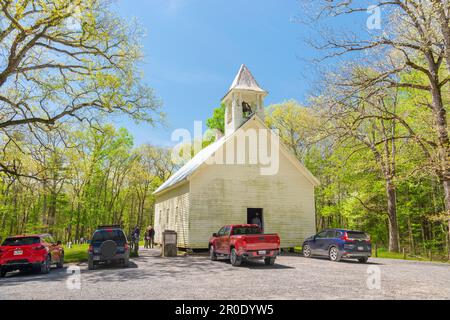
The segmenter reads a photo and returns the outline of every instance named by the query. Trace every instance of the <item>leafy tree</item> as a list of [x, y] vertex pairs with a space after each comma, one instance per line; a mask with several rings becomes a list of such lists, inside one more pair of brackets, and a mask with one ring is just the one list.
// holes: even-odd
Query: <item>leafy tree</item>
[[[155, 99], [151, 89], [142, 84], [137, 68], [137, 64], [141, 58], [139, 40], [140, 30], [135, 26], [128, 25], [110, 10], [108, 1], [98, 0], [76, 0], [72, 1], [50, 0], [39, 1], [33, 0], [0, 0], [0, 15], [3, 22], [0, 31], [0, 49], [2, 53], [0, 60], [0, 136], [3, 145], [15, 144], [19, 146], [21, 142], [21, 135], [33, 135], [52, 130], [62, 130], [61, 121], [86, 121], [90, 123], [98, 121], [102, 117], [114, 112], [125, 114], [136, 120], [141, 120], [153, 123], [159, 119], [159, 103]], [[7, 153], [3, 152], [0, 158], [0, 170], [10, 174], [25, 174], [32, 178], [33, 174], [20, 172], [21, 165], [16, 159], [12, 161]]]
[[298, 159], [302, 159], [309, 146], [314, 136], [312, 129], [317, 126], [317, 118], [312, 110], [301, 106], [295, 100], [291, 100], [278, 104], [269, 106], [266, 117], [266, 124], [270, 127], [278, 129], [279, 131], [282, 142], [295, 154]]
[[[322, 39], [324, 43], [318, 44], [318, 48], [330, 50], [326, 57], [334, 57], [361, 52], [371, 56], [367, 62], [375, 71], [346, 84], [353, 87], [356, 92], [367, 87], [381, 85], [387, 87], [410, 89], [423, 92], [428, 95], [428, 99], [424, 103], [416, 104], [417, 108], [424, 108], [431, 113], [433, 118], [434, 140], [422, 140], [420, 134], [415, 134], [416, 139], [425, 146], [432, 147], [434, 151], [429, 158], [432, 162], [435, 174], [440, 180], [443, 185], [448, 235], [450, 240], [450, 145], [445, 100], [445, 91], [448, 87], [450, 66], [450, 37], [449, 0], [434, 0], [414, 1], [400, 0], [388, 1], [380, 0], [373, 3], [365, 1], [354, 1], [340, 0], [332, 2], [325, 0], [311, 2], [306, 0], [302, 2], [314, 5], [309, 12], [313, 12], [316, 22], [322, 17], [333, 17], [366, 11], [369, 4], [385, 10], [387, 14], [383, 26], [383, 32], [369, 32], [367, 38], [361, 38], [345, 35], [338, 36], [329, 33]], [[412, 72], [422, 75], [413, 78], [401, 76]]]
[[225, 132], [225, 126], [224, 128], [225, 120], [225, 104], [221, 104], [221, 106], [219, 107], [214, 109], [213, 114], [211, 118], [207, 119], [206, 124], [208, 128], [214, 130], [219, 130], [223, 135]]

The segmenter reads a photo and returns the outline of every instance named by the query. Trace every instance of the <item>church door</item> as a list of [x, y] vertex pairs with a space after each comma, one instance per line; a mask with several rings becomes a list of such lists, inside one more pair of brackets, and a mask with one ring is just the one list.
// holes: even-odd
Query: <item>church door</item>
[[248, 208], [247, 211], [247, 223], [250, 224], [256, 224], [260, 226], [263, 231], [264, 229], [264, 224], [263, 213], [263, 209], [261, 208]]

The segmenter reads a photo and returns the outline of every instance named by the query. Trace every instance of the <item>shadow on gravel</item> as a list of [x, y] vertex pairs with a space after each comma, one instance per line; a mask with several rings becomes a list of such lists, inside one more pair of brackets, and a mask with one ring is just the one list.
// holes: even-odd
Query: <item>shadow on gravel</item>
[[296, 268], [288, 266], [280, 264], [279, 265], [276, 261], [274, 265], [265, 265], [265, 263], [263, 262], [249, 261], [245, 262], [243, 262], [240, 267], [243, 268], [254, 269], [258, 269], [265, 270], [263, 269], [271, 270], [290, 269], [294, 269]]
[[[156, 256], [140, 257], [134, 260], [139, 260], [139, 266], [136, 268], [131, 268], [107, 270], [110, 268], [101, 268], [92, 271], [82, 270], [82, 274], [86, 275], [86, 280], [92, 283], [96, 283], [106, 281], [125, 281], [133, 279], [138, 279], [142, 280], [160, 278], [162, 277], [175, 279], [181, 277], [200, 275], [211, 273], [232, 272], [237, 269], [229, 265], [211, 261], [202, 257], [186, 257], [164, 258]], [[148, 264], [144, 266], [141, 264]]]
[[31, 282], [36, 281], [60, 281], [65, 277], [69, 275], [65, 266], [64, 268], [60, 269], [56, 269], [52, 268], [49, 274], [43, 274], [30, 271], [18, 271], [7, 273], [6, 277], [0, 280], [0, 286], [12, 286], [21, 283]]
[[228, 262], [224, 261], [210, 261], [207, 257], [189, 256], [185, 257], [165, 258], [157, 256], [142, 256], [133, 260], [139, 260], [139, 266], [135, 268], [123, 268], [125, 269], [110, 267], [100, 268], [90, 271], [82, 270], [82, 274], [86, 274], [85, 280], [92, 283], [97, 283], [105, 281], [114, 282], [118, 282], [136, 279], [144, 280], [164, 277], [173, 279], [192, 276], [227, 272], [230, 273], [238, 272], [243, 269], [258, 269], [262, 270], [287, 269], [295, 269], [295, 268], [275, 263], [273, 266], [266, 266], [263, 261], [253, 261], [244, 263], [239, 267], [234, 267]]
[[271, 266], [269, 265], [265, 265], [264, 261], [262, 260], [258, 261], [260, 260], [243, 261], [241, 265], [238, 267], [232, 267], [232, 266], [229, 260], [219, 260], [216, 262], [221, 262], [230, 266], [231, 270], [240, 269], [238, 268], [257, 269], [265, 269], [269, 270], [280, 269], [295, 269], [295, 267], [285, 266], [287, 265], [278, 264], [276, 261], [275, 264]]
[[332, 263], [338, 263], [336, 264], [343, 263], [353, 264], [366, 265], [384, 265], [383, 263], [375, 262], [370, 260], [370, 257], [368, 262], [363, 264], [356, 260], [347, 259], [343, 259], [338, 262], [333, 262], [328, 259], [330, 258], [324, 257], [318, 257], [306, 258], [302, 256], [300, 257], [306, 260], [323, 260]]
[[[125, 269], [123, 270], [130, 269], [134, 269], [138, 268], [138, 265], [134, 262], [131, 260], [129, 261], [129, 265], [128, 267], [124, 267], [119, 264], [120, 263], [101, 264], [97, 265], [95, 270], [93, 271], [100, 270], [108, 270], [106, 269], [112, 270], [116, 270]], [[133, 260], [135, 259], [137, 258], [133, 258]]]

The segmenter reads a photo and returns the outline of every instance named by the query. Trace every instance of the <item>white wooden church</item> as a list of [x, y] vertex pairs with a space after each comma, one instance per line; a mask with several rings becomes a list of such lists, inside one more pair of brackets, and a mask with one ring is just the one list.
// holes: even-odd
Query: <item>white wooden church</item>
[[[175, 230], [178, 234], [178, 246], [184, 248], [199, 249], [208, 247], [208, 239], [224, 225], [250, 223], [256, 214], [260, 217], [265, 233], [278, 233], [281, 238], [281, 247], [288, 248], [300, 245], [305, 238], [315, 233], [315, 212], [314, 189], [320, 182], [303, 166], [289, 150], [274, 138], [273, 134], [268, 134], [267, 142], [256, 141], [253, 132], [272, 131], [264, 124], [264, 102], [267, 92], [260, 87], [246, 66], [242, 65], [229, 90], [222, 100], [226, 107], [225, 116], [225, 135], [204, 149], [195, 156], [155, 191], [155, 242], [161, 243], [163, 230]], [[263, 173], [268, 164], [255, 160], [263, 147], [271, 150], [270, 155], [276, 163], [276, 170], [267, 175]], [[239, 155], [239, 141], [245, 141], [244, 155]], [[240, 160], [231, 161], [233, 157]], [[277, 152], [276, 157], [273, 150]]]

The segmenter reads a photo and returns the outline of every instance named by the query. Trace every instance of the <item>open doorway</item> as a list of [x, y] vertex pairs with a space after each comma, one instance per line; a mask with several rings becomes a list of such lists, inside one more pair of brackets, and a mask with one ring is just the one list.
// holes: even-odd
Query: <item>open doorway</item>
[[260, 229], [264, 230], [264, 224], [263, 213], [263, 209], [261, 208], [247, 208], [247, 223], [250, 224], [257, 224], [262, 228]]

